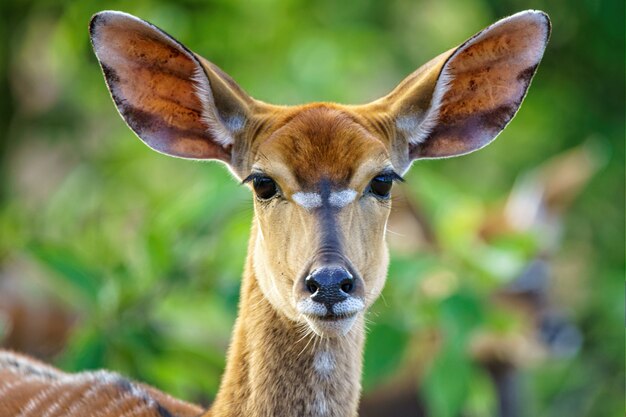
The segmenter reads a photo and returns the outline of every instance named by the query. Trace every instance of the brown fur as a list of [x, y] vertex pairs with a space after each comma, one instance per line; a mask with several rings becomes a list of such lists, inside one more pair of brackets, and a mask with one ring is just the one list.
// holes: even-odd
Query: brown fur
[[[226, 371], [213, 408], [204, 416], [281, 416], [356, 416], [360, 390], [365, 310], [377, 299], [385, 282], [388, 261], [385, 232], [391, 204], [369, 191], [372, 179], [391, 170], [403, 175], [414, 159], [455, 155], [469, 152], [488, 144], [516, 113], [543, 51], [549, 29], [547, 17], [539, 12], [524, 12], [494, 25], [456, 49], [439, 56], [408, 77], [391, 94], [369, 105], [355, 106], [321, 103], [290, 107], [274, 106], [251, 99], [234, 81], [213, 64], [197, 56], [159, 29], [126, 14], [106, 12], [96, 15], [91, 24], [92, 41], [113, 98], [126, 122], [147, 145], [163, 153], [186, 158], [222, 160], [241, 180], [253, 173], [273, 179], [279, 189], [277, 197], [264, 201], [255, 197], [255, 211], [237, 321], [228, 355]], [[304, 280], [316, 267], [331, 265], [331, 260], [354, 274], [354, 286], [344, 307], [350, 312], [325, 318], [302, 307], [303, 302], [314, 303]], [[22, 406], [57, 379], [26, 383], [14, 406]], [[125, 396], [123, 388], [102, 384], [97, 386], [104, 398]], [[0, 365], [0, 381], [29, 377]], [[157, 403], [172, 404], [163, 394], [148, 390]], [[98, 406], [103, 398], [84, 403], [85, 415]], [[149, 409], [141, 416], [158, 415], [159, 409]], [[179, 409], [182, 416], [194, 407], [185, 405]], [[88, 387], [78, 384], [75, 389], [80, 393]]]
[[167, 417], [175, 415], [181, 417], [195, 417], [202, 413], [202, 408], [177, 400], [150, 387], [130, 381], [114, 373], [105, 371], [87, 372], [73, 375], [67, 374], [33, 359], [14, 353], [0, 351], [0, 417], [51, 417], [55, 416], [62, 417], [130, 416], [143, 417]]

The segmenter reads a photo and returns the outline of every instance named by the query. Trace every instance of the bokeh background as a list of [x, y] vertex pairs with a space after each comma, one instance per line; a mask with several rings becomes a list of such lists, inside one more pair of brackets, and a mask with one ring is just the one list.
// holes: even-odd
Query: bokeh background
[[553, 22], [552, 38], [521, 112], [492, 146], [464, 158], [416, 163], [396, 193], [389, 234], [393, 260], [384, 294], [371, 313], [365, 362], [363, 415], [492, 416], [502, 402], [507, 416], [610, 416], [624, 413], [624, 174], [624, 1], [445, 0], [335, 1], [275, 0], [162, 0], [110, 1], [8, 0], [0, 2], [0, 344], [48, 360], [69, 371], [108, 367], [178, 396], [208, 405], [217, 390], [235, 314], [252, 208], [249, 192], [235, 182], [221, 165], [178, 160], [150, 152], [125, 126], [114, 109], [88, 41], [87, 26], [91, 14], [103, 9], [124, 10], [154, 23], [228, 72], [254, 97], [277, 104], [296, 104], [310, 101], [365, 102], [381, 96], [428, 59], [456, 45], [499, 18], [530, 7], [547, 11]]

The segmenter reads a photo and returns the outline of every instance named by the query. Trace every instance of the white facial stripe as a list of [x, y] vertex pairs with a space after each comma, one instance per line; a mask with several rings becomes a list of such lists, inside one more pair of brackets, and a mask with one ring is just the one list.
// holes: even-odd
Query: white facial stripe
[[331, 192], [329, 199], [329, 203], [333, 206], [339, 208], [345, 207], [355, 199], [357, 195], [357, 192], [351, 189], [347, 189], [335, 192]]
[[[292, 199], [300, 206], [308, 210], [321, 207], [323, 202], [320, 193], [313, 193], [297, 192], [292, 195]], [[342, 208], [353, 202], [357, 195], [357, 191], [350, 189], [346, 189], [339, 191], [331, 192], [329, 198], [329, 204], [334, 207], [338, 208]]]
[[311, 193], [297, 192], [292, 195], [292, 199], [299, 205], [304, 208], [308, 210], [316, 208], [321, 207], [322, 203], [322, 199], [320, 193]]

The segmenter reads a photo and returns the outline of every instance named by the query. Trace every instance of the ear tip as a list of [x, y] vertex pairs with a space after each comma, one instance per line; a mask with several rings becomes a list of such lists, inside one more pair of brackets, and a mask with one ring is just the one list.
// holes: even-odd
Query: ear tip
[[106, 18], [105, 16], [105, 12], [98, 12], [91, 17], [89, 24], [89, 33], [91, 38], [93, 39], [96, 34], [97, 29], [103, 22]]
[[546, 42], [549, 38], [552, 30], [552, 23], [550, 18], [549, 15], [545, 12], [538, 10], [533, 11], [541, 18], [546, 32]]
[[535, 45], [534, 50], [539, 53], [538, 60], [542, 56], [548, 43], [551, 33], [551, 22], [548, 14], [540, 10], [531, 10], [533, 9], [519, 12], [498, 21], [476, 35], [476, 37], [489, 36], [495, 34], [506, 32], [514, 32], [518, 33], [530, 41]]
[[551, 21], [549, 16], [546, 12], [539, 10], [530, 9], [515, 14], [504, 20], [513, 20], [526, 21], [531, 24], [539, 26], [544, 30], [545, 34], [546, 40], [548, 39], [551, 31]]
[[548, 14], [545, 12], [541, 10], [527, 10], [528, 13], [536, 23], [540, 24], [545, 27], [549, 32], [551, 28], [551, 20]]
[[550, 21], [549, 15], [545, 12], [541, 10], [529, 9], [511, 15], [508, 19], [520, 19], [531, 20], [539, 22], [549, 23]]
[[103, 27], [109, 24], [124, 21], [129, 21], [136, 22], [141, 20], [130, 14], [124, 12], [111, 10], [105, 10], [96, 13], [92, 16], [89, 25], [89, 32], [92, 39], [98, 34], [98, 30]]

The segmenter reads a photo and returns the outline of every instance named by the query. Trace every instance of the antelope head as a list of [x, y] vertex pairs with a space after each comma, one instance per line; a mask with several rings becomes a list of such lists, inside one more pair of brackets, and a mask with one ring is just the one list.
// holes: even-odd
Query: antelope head
[[255, 212], [249, 265], [264, 296], [279, 314], [324, 336], [337, 337], [349, 332], [355, 321], [378, 297], [384, 285], [388, 264], [385, 234], [392, 184], [403, 176], [414, 160], [457, 156], [480, 149], [492, 141], [517, 113], [544, 51], [550, 31], [549, 19], [542, 12], [526, 11], [497, 22], [455, 48], [435, 58], [402, 81], [390, 94], [370, 104], [355, 106], [321, 103], [289, 107], [266, 104], [249, 96], [227, 74], [153, 25], [121, 12], [102, 12], [95, 16], [90, 27], [93, 44], [115, 104], [128, 125], [146, 145], [159, 152], [177, 157], [200, 160], [211, 159], [224, 162], [235, 176], [253, 190]]

